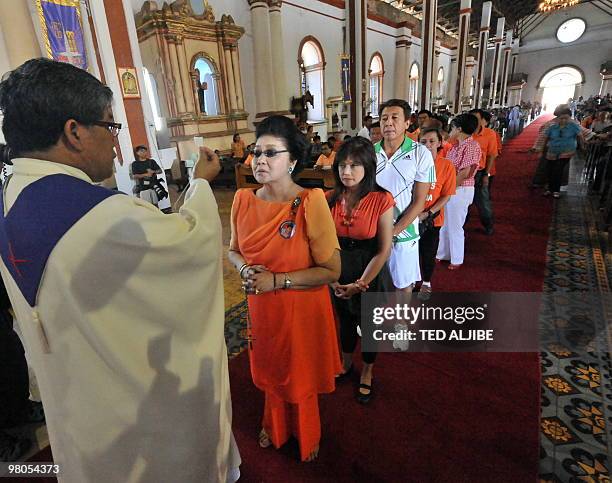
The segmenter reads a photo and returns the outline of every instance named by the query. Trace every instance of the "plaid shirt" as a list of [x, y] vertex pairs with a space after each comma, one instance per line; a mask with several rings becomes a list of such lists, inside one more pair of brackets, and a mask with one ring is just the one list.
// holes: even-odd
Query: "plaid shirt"
[[[478, 166], [481, 159], [481, 149], [479, 143], [470, 137], [455, 145], [448, 151], [447, 158], [452, 162], [458, 174], [464, 168], [474, 165]], [[465, 187], [474, 186], [474, 174], [463, 181], [460, 186]]]

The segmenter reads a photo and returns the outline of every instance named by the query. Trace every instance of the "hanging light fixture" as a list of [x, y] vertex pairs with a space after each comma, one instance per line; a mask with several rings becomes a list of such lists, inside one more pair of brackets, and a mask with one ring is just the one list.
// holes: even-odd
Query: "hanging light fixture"
[[560, 10], [574, 6], [579, 3], [579, 0], [543, 0], [538, 7], [541, 12], [551, 12]]

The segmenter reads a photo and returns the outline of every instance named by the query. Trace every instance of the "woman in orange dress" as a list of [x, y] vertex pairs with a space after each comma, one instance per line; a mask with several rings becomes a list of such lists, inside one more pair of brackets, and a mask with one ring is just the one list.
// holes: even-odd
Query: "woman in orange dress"
[[258, 125], [256, 133], [257, 142], [254, 152], [253, 173], [261, 188], [240, 190], [236, 193], [232, 208], [229, 258], [239, 271], [247, 294], [251, 326], [249, 353], [254, 384], [265, 393], [265, 407], [259, 441], [262, 448], [272, 444], [279, 449], [293, 434], [299, 442], [301, 461], [312, 461], [318, 454], [321, 433], [317, 395], [335, 390], [335, 375], [341, 371], [333, 309], [327, 284], [337, 281], [340, 273], [339, 247], [334, 224], [323, 192], [319, 189], [303, 189], [293, 181], [308, 158], [308, 143], [291, 120], [283, 116], [271, 116]]

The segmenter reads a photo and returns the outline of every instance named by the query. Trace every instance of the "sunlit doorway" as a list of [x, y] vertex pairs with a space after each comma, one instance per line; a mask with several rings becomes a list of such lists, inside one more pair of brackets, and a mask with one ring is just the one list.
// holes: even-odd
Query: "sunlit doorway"
[[582, 73], [575, 68], [567, 66], [563, 66], [552, 69], [544, 75], [540, 83], [540, 88], [544, 88], [542, 102], [543, 110], [547, 112], [552, 112], [560, 104], [566, 104], [570, 98], [574, 97], [576, 85], [583, 82]]

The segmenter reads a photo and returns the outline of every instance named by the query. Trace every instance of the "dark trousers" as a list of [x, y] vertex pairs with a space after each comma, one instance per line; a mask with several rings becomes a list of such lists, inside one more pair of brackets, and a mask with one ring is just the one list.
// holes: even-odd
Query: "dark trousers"
[[532, 184], [536, 186], [543, 186], [547, 183], [548, 161], [543, 153], [539, 161], [535, 171], [534, 176], [532, 180]]
[[29, 382], [28, 369], [23, 346], [18, 336], [13, 329], [13, 320], [7, 309], [0, 309], [0, 427], [6, 427], [11, 426], [20, 420], [24, 415], [28, 405], [29, 395]]
[[494, 218], [489, 192], [489, 186], [483, 186], [482, 179], [486, 177], [485, 170], [479, 170], [475, 176], [475, 180], [474, 203], [479, 212], [481, 223], [485, 229], [493, 228]]
[[[340, 316], [340, 334], [342, 353], [353, 353], [356, 347], [358, 338], [357, 329], [357, 325], [359, 325], [359, 321], [353, 318], [348, 318]], [[377, 353], [375, 352], [368, 352], [362, 351], [362, 359], [364, 363], [371, 364], [375, 362]]]
[[563, 179], [565, 169], [568, 164], [569, 160], [567, 157], [562, 159], [552, 160], [548, 160], [547, 165], [549, 186], [549, 190], [554, 193], [555, 192], [559, 192]]
[[435, 259], [438, 248], [439, 240], [439, 234], [441, 227], [432, 227], [424, 232], [420, 237], [419, 242], [419, 253], [421, 262], [422, 280], [426, 282], [431, 282], [432, 277], [435, 267]]

